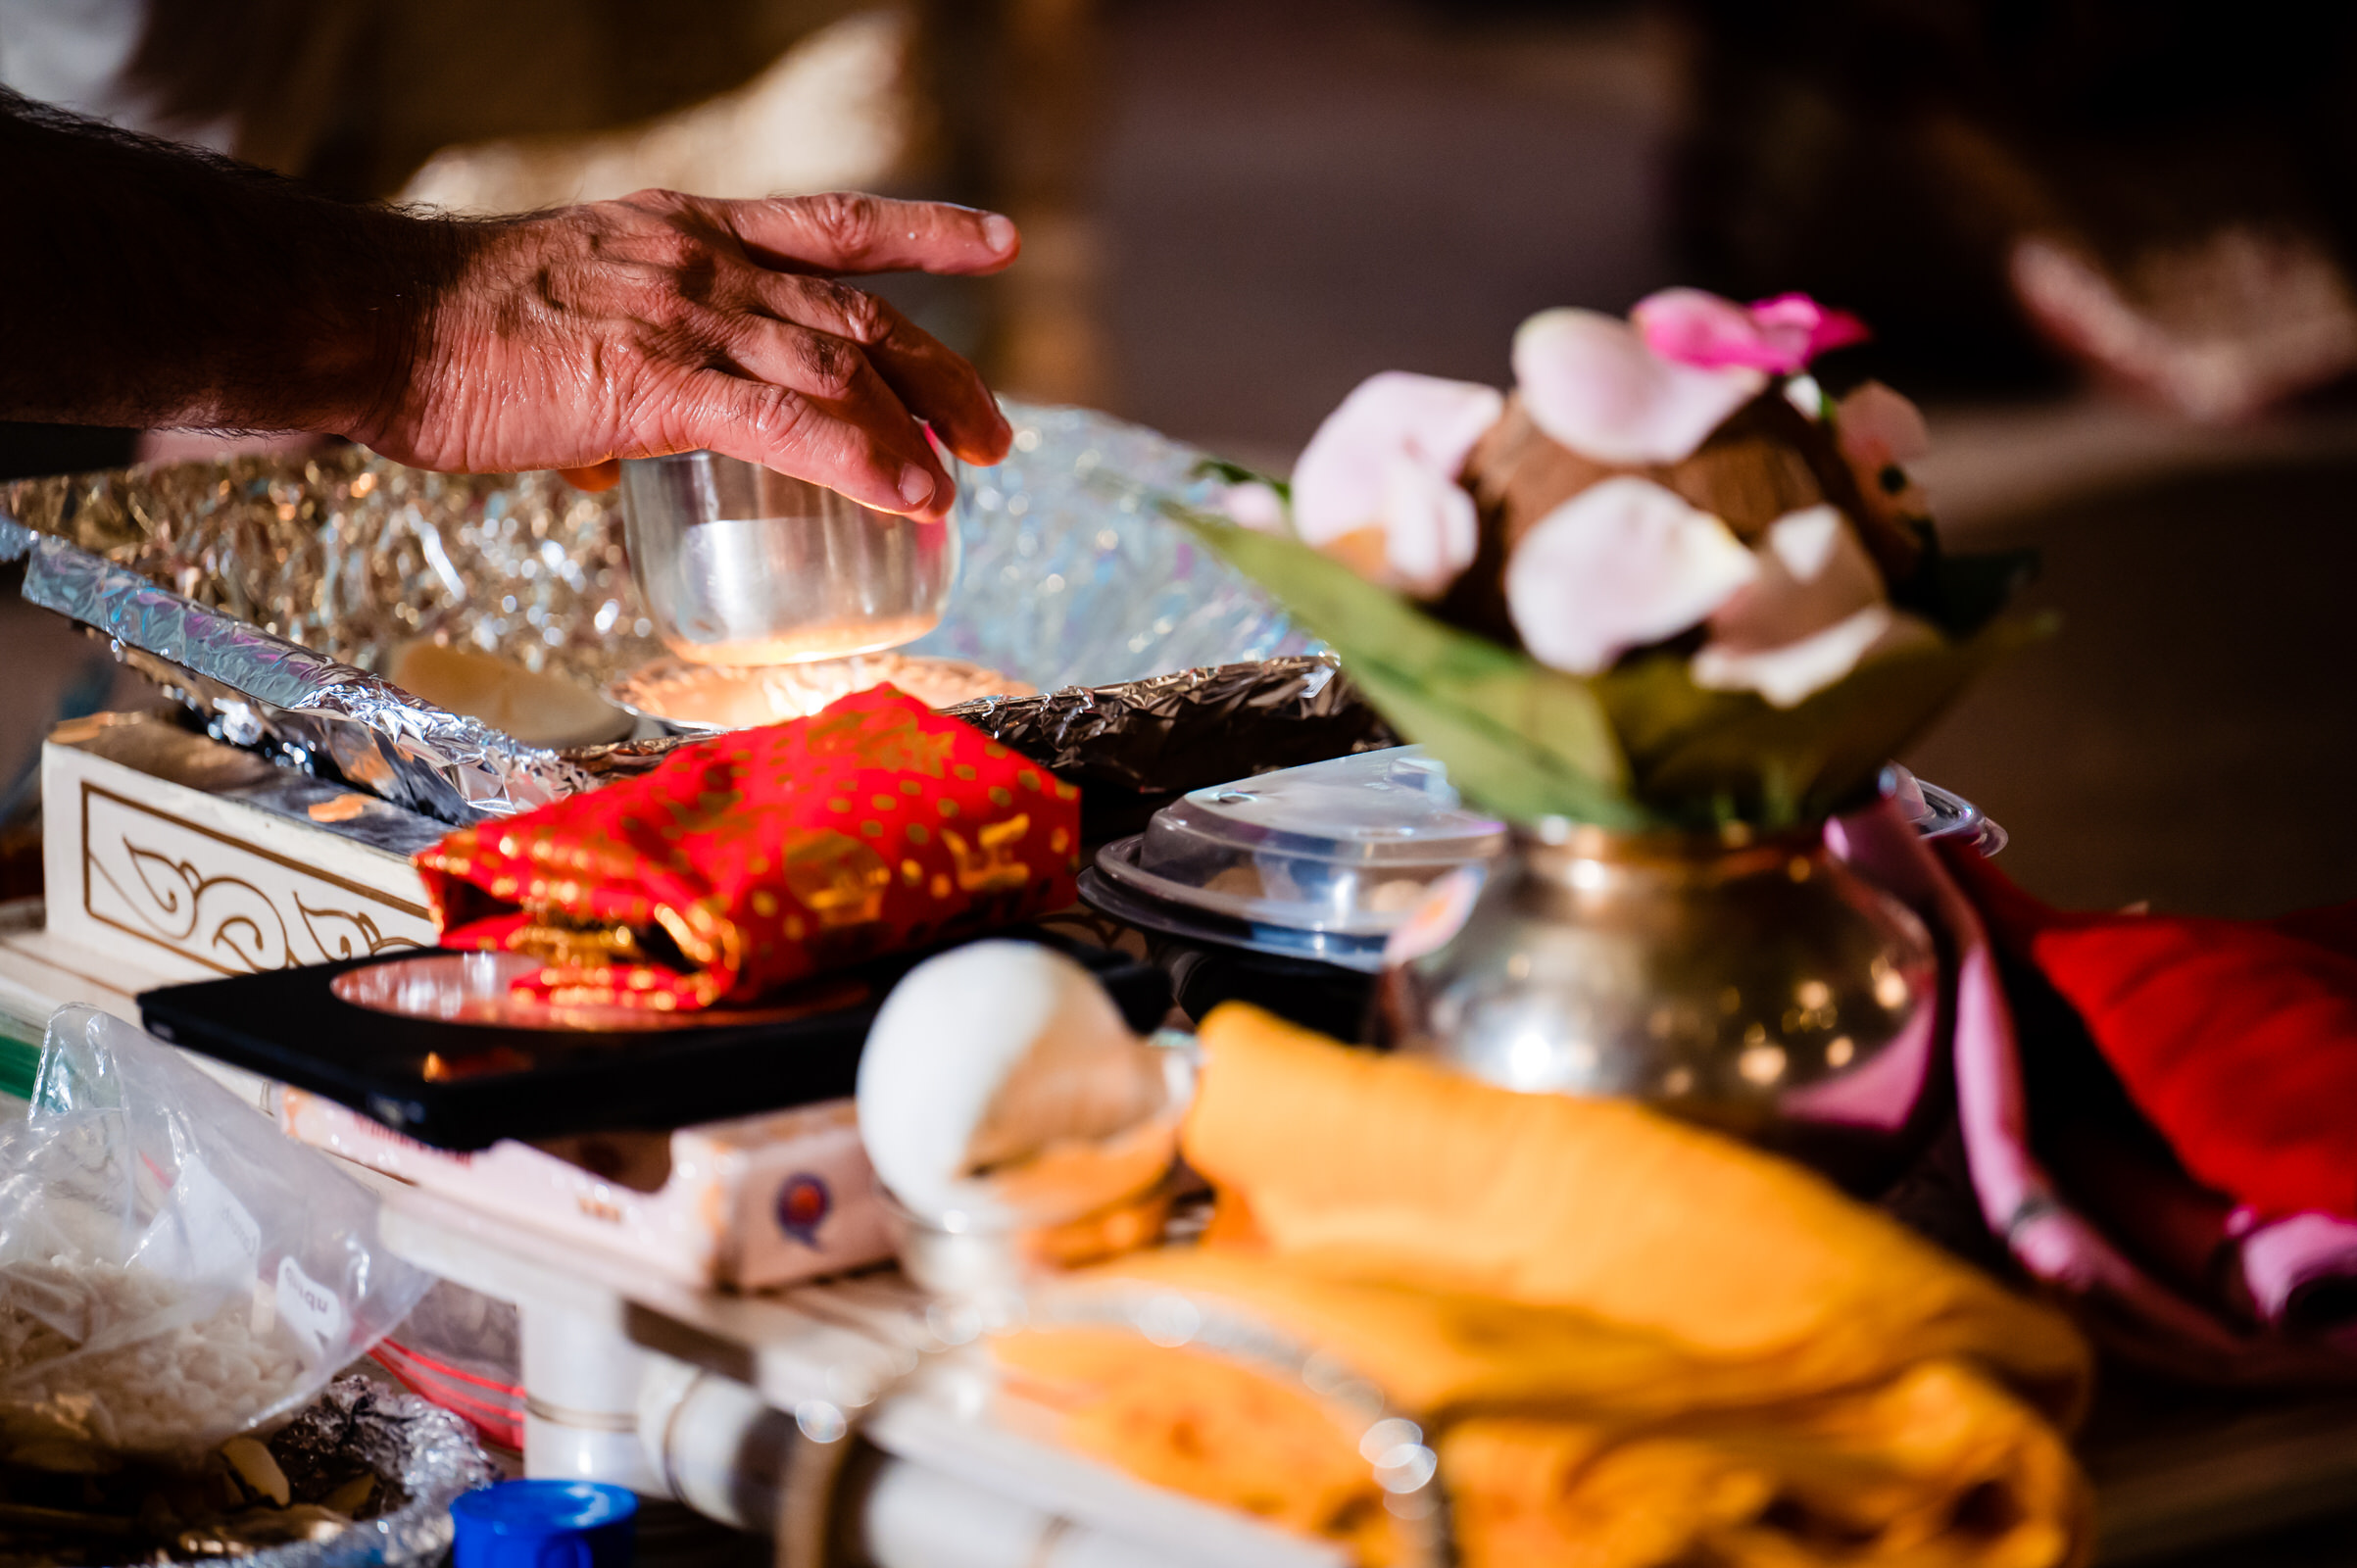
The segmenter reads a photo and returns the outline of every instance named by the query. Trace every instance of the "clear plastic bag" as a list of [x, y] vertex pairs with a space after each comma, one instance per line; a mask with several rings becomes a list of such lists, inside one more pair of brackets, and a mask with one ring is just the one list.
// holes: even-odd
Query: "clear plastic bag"
[[433, 1281], [378, 1242], [376, 1198], [168, 1048], [128, 1023], [89, 1008], [68, 1007], [52, 1018], [27, 1120], [0, 1131], [0, 1456], [56, 1470], [102, 1467], [114, 1453], [189, 1458], [221, 1439], [293, 1411], [401, 1320]]
[[526, 1398], [521, 1377], [519, 1321], [516, 1307], [445, 1280], [434, 1287], [401, 1325], [379, 1343], [372, 1355], [402, 1386], [466, 1419], [484, 1442], [508, 1449], [521, 1451]]

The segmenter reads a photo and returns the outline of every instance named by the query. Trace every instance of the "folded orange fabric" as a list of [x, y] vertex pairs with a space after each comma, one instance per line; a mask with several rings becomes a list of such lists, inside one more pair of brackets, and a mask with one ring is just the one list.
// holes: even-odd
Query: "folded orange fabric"
[[524, 951], [548, 960], [528, 989], [557, 1004], [689, 1008], [745, 1000], [834, 966], [987, 930], [1070, 902], [1079, 842], [1078, 791], [975, 730], [885, 685], [846, 697], [807, 719], [719, 736], [673, 752], [652, 772], [512, 818], [455, 832], [417, 859], [447, 947]]
[[2056, 910], [2029, 896], [1977, 855], [1952, 853], [1948, 861], [2005, 948], [2034, 964], [2078, 1014], [2132, 1099], [2194, 1178], [2267, 1216], [2315, 1211], [2357, 1218], [2357, 909], [2327, 909], [2267, 922]]
[[[2047, 1568], [2084, 1559], [2091, 1535], [2087, 1489], [2056, 1429], [2084, 1406], [2091, 1370], [2087, 1346], [2057, 1312], [2017, 1296], [1793, 1165], [1625, 1102], [1512, 1094], [1421, 1062], [1353, 1051], [1233, 1004], [1204, 1020], [1205, 1065], [1184, 1138], [1188, 1160], [1218, 1188], [1219, 1215], [1201, 1245], [1144, 1252], [1085, 1276], [1107, 1288], [1182, 1291], [1207, 1312], [1232, 1311], [1372, 1380], [1429, 1434], [1468, 1564], [1580, 1564], [1584, 1568], [1894, 1563]], [[1158, 1348], [1101, 1329], [1034, 1328], [998, 1346], [1015, 1390], [1062, 1413], [1067, 1440], [1139, 1475], [1349, 1545], [1362, 1562], [1397, 1562], [1405, 1545], [1347, 1419], [1288, 1378], [1186, 1347]]]

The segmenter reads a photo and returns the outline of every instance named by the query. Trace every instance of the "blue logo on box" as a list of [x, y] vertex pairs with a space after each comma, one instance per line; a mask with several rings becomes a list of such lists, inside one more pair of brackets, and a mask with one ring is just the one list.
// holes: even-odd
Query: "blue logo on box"
[[824, 1181], [813, 1173], [798, 1172], [787, 1179], [780, 1187], [776, 1201], [776, 1215], [779, 1226], [789, 1237], [814, 1250], [818, 1247], [817, 1232], [832, 1210], [831, 1195]]

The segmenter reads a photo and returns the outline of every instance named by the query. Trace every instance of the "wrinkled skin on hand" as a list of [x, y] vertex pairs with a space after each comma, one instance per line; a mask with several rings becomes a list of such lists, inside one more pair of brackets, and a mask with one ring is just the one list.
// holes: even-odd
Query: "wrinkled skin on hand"
[[949, 275], [993, 273], [1013, 260], [1020, 240], [1007, 219], [958, 207], [845, 194], [731, 202], [649, 190], [624, 199], [458, 229], [467, 252], [422, 314], [407, 372], [350, 435], [398, 462], [449, 471], [568, 468], [593, 487], [613, 483], [614, 460], [704, 448], [827, 485], [876, 510], [936, 519], [947, 514], [955, 489], [925, 431], [962, 460], [988, 465], [1004, 458], [1012, 434], [975, 369], [886, 303], [829, 276], [913, 270]]

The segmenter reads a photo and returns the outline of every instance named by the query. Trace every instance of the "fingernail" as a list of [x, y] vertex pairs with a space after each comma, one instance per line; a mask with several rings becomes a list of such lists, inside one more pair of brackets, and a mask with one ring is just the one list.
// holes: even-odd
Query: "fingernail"
[[986, 242], [994, 252], [1003, 253], [1011, 249], [1015, 243], [1016, 235], [1015, 224], [1004, 215], [993, 214], [986, 218], [982, 226]]
[[918, 465], [908, 465], [904, 469], [899, 482], [899, 492], [904, 502], [912, 509], [922, 509], [932, 500], [936, 486], [935, 478]]

